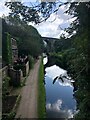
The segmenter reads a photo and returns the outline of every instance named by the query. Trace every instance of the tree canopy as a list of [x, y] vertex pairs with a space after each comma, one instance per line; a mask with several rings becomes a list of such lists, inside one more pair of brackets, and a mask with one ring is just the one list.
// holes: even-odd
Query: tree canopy
[[[71, 25], [70, 27], [65, 30], [71, 35], [72, 34], [73, 34], [73, 31], [77, 31], [75, 32], [77, 33], [71, 36], [73, 37], [67, 39], [65, 38], [58, 41], [57, 40], [55, 44], [56, 46], [56, 50], [57, 52], [61, 52], [62, 50], [63, 56], [64, 64], [68, 65], [67, 66], [67, 69], [69, 73], [75, 81], [75, 83], [77, 87], [77, 92], [76, 90], [75, 95], [77, 102], [77, 109], [79, 110], [78, 114], [75, 115], [75, 119], [78, 120], [86, 119], [90, 118], [90, 102], [89, 104], [90, 98], [90, 77], [89, 73], [90, 69], [90, 43], [89, 39], [90, 23], [90, 2], [83, 2], [85, 3], [79, 2], [81, 3], [74, 2], [73, 4], [72, 2], [69, 8], [66, 12], [71, 15], [72, 15], [77, 18], [76, 19]], [[64, 45], [61, 45], [62, 44]], [[66, 46], [68, 47], [65, 47]]]
[[7, 64], [8, 63], [7, 60], [7, 40], [8, 42], [7, 38], [7, 34], [11, 35], [10, 36], [11, 39], [12, 37], [16, 39], [17, 41], [18, 48], [19, 54], [20, 55], [24, 54], [27, 55], [33, 55], [31, 56], [35, 57], [39, 56], [42, 52], [43, 48], [43, 42], [41, 36], [35, 28], [29, 25], [23, 24], [22, 26], [14, 25], [6, 23], [4, 19], [1, 21], [3, 21], [2, 24], [2, 29], [3, 27], [2, 31], [3, 35], [2, 33], [2, 44], [3, 48], [2, 46], [3, 62], [4, 60]]
[[20, 22], [21, 20], [21, 23], [35, 22], [35, 24], [37, 24], [47, 20], [50, 16], [52, 13], [57, 12], [60, 6], [64, 4], [68, 4], [66, 3], [56, 1], [54, 2], [41, 2], [37, 4], [32, 4], [32, 3], [28, 5], [23, 4], [25, 3], [17, 2], [6, 2], [5, 4], [11, 11], [9, 14], [9, 20], [15, 22], [13, 23], [18, 23], [18, 21]]

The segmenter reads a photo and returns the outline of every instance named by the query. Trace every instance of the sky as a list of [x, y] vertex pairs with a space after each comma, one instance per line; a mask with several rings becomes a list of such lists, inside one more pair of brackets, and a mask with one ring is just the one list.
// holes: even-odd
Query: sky
[[[73, 17], [64, 13], [66, 11], [67, 7], [64, 6], [64, 5], [60, 7], [57, 13], [58, 14], [53, 13], [48, 20], [37, 25], [33, 24], [35, 23], [30, 23], [30, 25], [34, 26], [38, 31], [41, 35], [41, 36], [45, 37], [60, 38], [60, 35], [63, 33], [65, 33], [66, 37], [68, 34], [63, 30], [68, 27], [69, 27], [70, 23], [73, 22], [74, 18], [71, 18]], [[5, 1], [11, 1], [9, 0], [0, 0], [0, 18], [3, 14], [7, 16], [10, 11], [5, 5], [4, 6]], [[26, 2], [28, 3], [33, 1], [33, 2], [37, 0], [21, 0], [22, 2]], [[61, 0], [64, 2], [65, 2], [65, 0]]]
[[65, 32], [64, 31], [65, 28], [69, 27], [70, 23], [75, 19], [73, 18], [72, 17], [72, 16], [65, 14], [64, 13], [66, 9], [65, 6], [61, 6], [63, 7], [60, 7], [59, 12], [58, 10], [57, 14], [53, 13], [48, 20], [44, 22], [39, 24], [40, 25], [35, 25], [31, 23], [31, 25], [32, 25], [37, 28], [38, 32], [39, 30], [39, 33], [41, 33], [43, 37], [47, 37], [60, 38], [60, 36], [62, 33], [66, 33], [64, 34], [69, 35]]

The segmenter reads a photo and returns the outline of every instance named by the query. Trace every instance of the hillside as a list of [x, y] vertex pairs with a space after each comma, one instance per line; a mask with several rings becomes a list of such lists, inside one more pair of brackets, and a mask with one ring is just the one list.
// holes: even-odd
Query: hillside
[[6, 44], [7, 36], [7, 32], [10, 36], [11, 39], [12, 37], [16, 39], [17, 41], [19, 55], [26, 54], [26, 55], [30, 55], [34, 57], [40, 56], [38, 55], [42, 53], [43, 44], [43, 40], [42, 42], [41, 36], [38, 32], [33, 26], [24, 24], [20, 25], [21, 26], [17, 25], [8, 24], [4, 21], [6, 20], [3, 20], [2, 25], [3, 29], [2, 30], [3, 35], [2, 33], [2, 40], [3, 52], [2, 50], [3, 54], [3, 59], [5, 62], [6, 58], [5, 58], [7, 53], [6, 52], [7, 42]]

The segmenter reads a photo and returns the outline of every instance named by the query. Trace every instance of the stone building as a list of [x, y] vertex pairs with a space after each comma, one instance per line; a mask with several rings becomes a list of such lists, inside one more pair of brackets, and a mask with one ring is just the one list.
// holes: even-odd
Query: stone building
[[12, 62], [16, 61], [18, 58], [18, 52], [17, 43], [15, 39], [13, 38], [11, 38], [11, 42], [12, 50]]

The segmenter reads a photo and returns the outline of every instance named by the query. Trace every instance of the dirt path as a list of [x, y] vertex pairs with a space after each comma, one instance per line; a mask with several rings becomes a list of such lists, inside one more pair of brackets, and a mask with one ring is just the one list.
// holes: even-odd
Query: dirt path
[[35, 118], [39, 117], [37, 115], [37, 97], [38, 91], [37, 93], [38, 87], [38, 72], [40, 64], [40, 61], [42, 60], [39, 59], [34, 66], [35, 67], [31, 70], [29, 75], [26, 81], [26, 85], [22, 88], [21, 96], [21, 100], [18, 108], [17, 111], [15, 118]]

